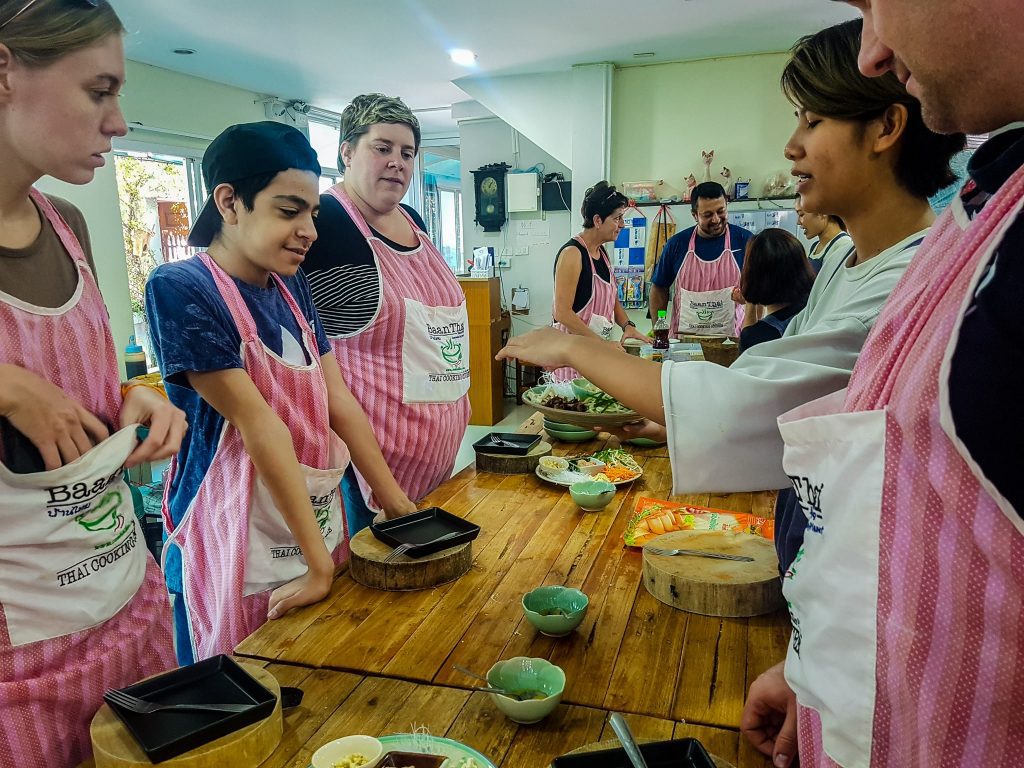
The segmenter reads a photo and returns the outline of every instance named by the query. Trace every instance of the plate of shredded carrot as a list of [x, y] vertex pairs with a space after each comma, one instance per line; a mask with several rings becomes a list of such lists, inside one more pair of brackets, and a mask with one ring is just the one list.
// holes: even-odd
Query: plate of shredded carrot
[[[607, 449], [590, 456], [567, 457], [570, 465], [568, 469], [558, 472], [543, 471], [539, 465], [535, 473], [542, 479], [558, 485], [569, 486], [576, 482], [591, 480], [602, 480], [618, 485], [629, 483], [642, 476], [643, 471], [628, 452], [620, 449]], [[606, 464], [601, 471], [592, 475], [585, 474], [578, 470], [576, 462], [593, 457]]]

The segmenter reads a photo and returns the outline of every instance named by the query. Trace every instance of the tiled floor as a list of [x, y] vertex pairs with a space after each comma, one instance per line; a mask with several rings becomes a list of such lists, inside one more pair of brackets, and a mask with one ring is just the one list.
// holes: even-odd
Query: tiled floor
[[460, 447], [456, 460], [453, 475], [456, 474], [474, 461], [475, 456], [472, 444], [489, 433], [495, 431], [515, 431], [527, 419], [534, 413], [535, 409], [525, 405], [516, 405], [514, 400], [508, 399], [506, 403], [506, 415], [504, 419], [494, 426], [468, 426]]

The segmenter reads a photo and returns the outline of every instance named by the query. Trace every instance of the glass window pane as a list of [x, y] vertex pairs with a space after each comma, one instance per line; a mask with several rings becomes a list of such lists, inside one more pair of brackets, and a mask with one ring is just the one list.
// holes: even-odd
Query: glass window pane
[[324, 169], [337, 169], [338, 163], [338, 149], [340, 133], [340, 128], [318, 122], [310, 121], [308, 125], [309, 129], [309, 140], [317, 155], [319, 162]]

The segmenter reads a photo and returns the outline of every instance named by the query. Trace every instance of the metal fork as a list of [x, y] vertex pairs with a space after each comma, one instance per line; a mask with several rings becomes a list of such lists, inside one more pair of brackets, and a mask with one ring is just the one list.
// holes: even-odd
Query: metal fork
[[519, 448], [520, 446], [516, 443], [503, 439], [493, 434], [490, 436], [491, 444], [499, 447], [514, 448]]
[[384, 563], [391, 563], [407, 553], [411, 549], [428, 546], [451, 539], [464, 533], [460, 531], [454, 531], [431, 541], [420, 544], [404, 543], [394, 548], [383, 560]]
[[666, 556], [685, 555], [744, 562], [753, 562], [754, 558], [746, 556], [734, 555], [697, 550], [681, 549], [668, 549], [652, 546], [647, 546], [643, 549], [652, 554]]
[[108, 690], [104, 696], [105, 701], [141, 715], [164, 710], [200, 710], [235, 713], [249, 710], [254, 705], [248, 704], [188, 703], [164, 704], [148, 701], [117, 690]]

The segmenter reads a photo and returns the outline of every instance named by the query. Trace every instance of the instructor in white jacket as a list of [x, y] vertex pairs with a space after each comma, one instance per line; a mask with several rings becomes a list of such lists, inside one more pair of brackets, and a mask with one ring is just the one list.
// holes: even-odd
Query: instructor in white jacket
[[754, 346], [728, 368], [705, 362], [656, 363], [619, 354], [585, 338], [542, 329], [511, 340], [497, 358], [515, 358], [548, 367], [570, 365], [595, 384], [650, 420], [638, 434], [668, 437], [675, 493], [744, 491], [783, 488], [790, 484], [782, 466], [782, 442], [775, 419], [794, 407], [845, 387], [866, 337], [888, 295], [896, 285], [934, 219], [927, 197], [950, 182], [949, 158], [963, 147], [964, 136], [943, 136], [929, 131], [922, 122], [919, 105], [893, 75], [869, 79], [858, 72], [856, 44], [822, 59], [797, 45], [782, 77], [783, 92], [797, 108], [797, 127], [785, 149], [806, 210], [836, 214], [845, 220], [854, 244], [843, 252], [830, 254], [816, 281], [806, 308], [792, 320], [783, 338]]

